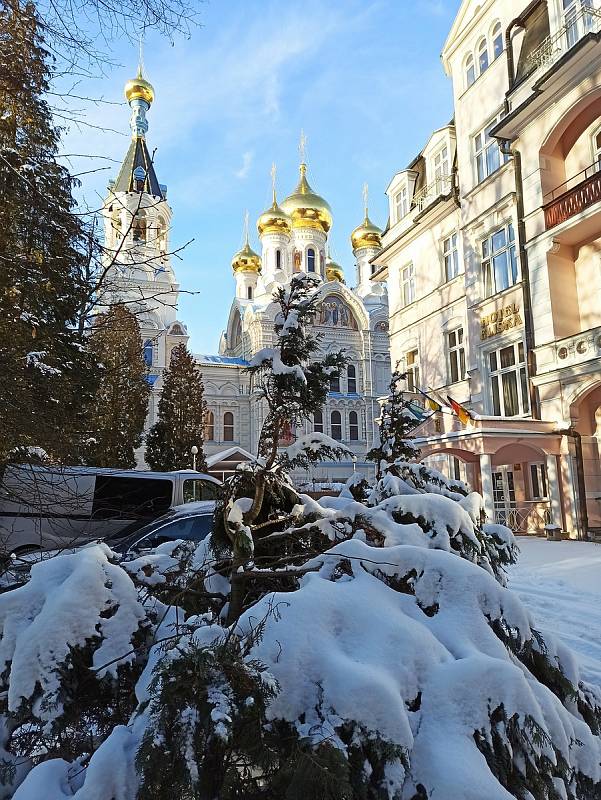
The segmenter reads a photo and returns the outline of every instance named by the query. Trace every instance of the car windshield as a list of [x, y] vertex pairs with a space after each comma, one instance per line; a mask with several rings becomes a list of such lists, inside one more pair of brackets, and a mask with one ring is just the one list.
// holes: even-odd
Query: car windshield
[[139, 531], [131, 545], [133, 547], [152, 547], [162, 541], [180, 539], [194, 541], [201, 541], [211, 532], [213, 519], [212, 513], [204, 514], [180, 516], [171, 521], [161, 525], [157, 524], [147, 526], [143, 531]]

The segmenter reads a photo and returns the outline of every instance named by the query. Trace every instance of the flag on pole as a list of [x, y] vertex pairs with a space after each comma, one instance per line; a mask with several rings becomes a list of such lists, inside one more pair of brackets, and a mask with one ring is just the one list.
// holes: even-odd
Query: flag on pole
[[424, 391], [418, 388], [418, 391], [426, 400], [427, 407], [434, 412], [437, 412], [441, 410], [441, 405], [428, 394]]
[[466, 426], [471, 419], [472, 418], [470, 412], [459, 403], [452, 398], [447, 394], [447, 398], [452, 409], [459, 419], [462, 425]]

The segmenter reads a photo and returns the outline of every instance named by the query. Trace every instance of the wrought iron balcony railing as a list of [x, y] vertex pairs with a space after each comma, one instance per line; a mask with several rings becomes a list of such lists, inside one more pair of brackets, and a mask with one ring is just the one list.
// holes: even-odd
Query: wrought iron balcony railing
[[601, 200], [601, 162], [595, 162], [556, 188], [545, 196], [546, 201], [543, 206], [545, 221], [545, 226], [547, 230], [560, 224], [580, 213]]
[[598, 10], [591, 8], [582, 8], [579, 12], [565, 14], [564, 25], [557, 31], [549, 35], [528, 57], [530, 67], [529, 71], [530, 75], [540, 68], [545, 68], [551, 65], [586, 35], [590, 33], [598, 33], [601, 29], [601, 14]]

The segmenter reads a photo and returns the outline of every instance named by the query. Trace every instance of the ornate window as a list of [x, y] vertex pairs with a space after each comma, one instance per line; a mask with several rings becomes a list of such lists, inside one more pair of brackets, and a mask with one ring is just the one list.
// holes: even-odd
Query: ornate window
[[134, 216], [132, 229], [133, 239], [134, 242], [146, 242], [147, 228], [146, 215], [144, 210], [140, 209]]
[[159, 250], [162, 254], [165, 254], [167, 247], [167, 232], [166, 225], [165, 221], [161, 215], [157, 219], [157, 246]]
[[489, 65], [488, 45], [486, 40], [484, 37], [480, 42], [478, 46], [478, 61], [479, 73], [481, 74], [486, 71]]
[[306, 252], [307, 266], [307, 271], [313, 273], [316, 271], [316, 256], [314, 248], [308, 248]]
[[214, 413], [208, 410], [205, 416], [204, 433], [204, 441], [214, 441], [215, 436]]
[[337, 441], [342, 441], [342, 424], [341, 413], [335, 410], [331, 412], [331, 437]]
[[347, 368], [347, 389], [348, 393], [357, 393], [356, 369], [354, 365], [350, 364]]
[[230, 441], [234, 441], [234, 416], [232, 412], [225, 412], [223, 418], [223, 441], [229, 442]]
[[153, 362], [153, 356], [154, 346], [152, 340], [148, 339], [144, 342], [143, 349], [143, 357], [145, 362], [148, 366], [152, 366]]
[[323, 433], [324, 431], [323, 413], [321, 410], [315, 412], [313, 416], [313, 427], [315, 432]]
[[340, 375], [330, 375], [330, 392], [340, 393], [341, 389], [340, 388]]
[[281, 268], [281, 258], [282, 254], [280, 249], [276, 249], [275, 254], [275, 264], [276, 270], [280, 270]]
[[359, 432], [358, 417], [357, 412], [351, 411], [349, 414], [349, 439], [352, 441], [359, 441]]
[[494, 26], [492, 32], [492, 38], [493, 60], [499, 57], [502, 53], [504, 49], [503, 35], [502, 30], [501, 23], [497, 22]]
[[180, 324], [176, 323], [175, 324], [174, 323], [169, 331], [170, 335], [174, 335], [183, 336], [185, 335], [185, 332]]
[[515, 285], [518, 279], [518, 266], [513, 225], [510, 223], [495, 232], [482, 242], [482, 271], [484, 295], [488, 297]]
[[469, 88], [475, 81], [476, 77], [474, 60], [473, 55], [469, 54], [466, 60], [465, 68], [465, 72], [466, 88]]
[[248, 300], [252, 300], [253, 298], [253, 290], [251, 286], [248, 286], [247, 289], [247, 298]]
[[496, 416], [512, 417], [529, 411], [528, 381], [525, 360], [525, 349], [522, 341], [499, 349], [488, 354], [488, 361], [492, 399], [492, 413]]

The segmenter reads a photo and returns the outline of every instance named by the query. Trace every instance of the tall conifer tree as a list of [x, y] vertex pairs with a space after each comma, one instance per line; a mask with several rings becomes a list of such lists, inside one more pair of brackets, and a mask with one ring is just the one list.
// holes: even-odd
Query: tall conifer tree
[[199, 471], [206, 471], [207, 467], [203, 449], [203, 431], [207, 408], [204, 399], [204, 389], [201, 375], [197, 369], [193, 357], [184, 344], [179, 344], [173, 349], [169, 368], [165, 371], [163, 388], [159, 404], [158, 420], [147, 436], [146, 461], [152, 469], [169, 471], [190, 468], [193, 460], [190, 449], [195, 445], [199, 451], [196, 457], [196, 466]]
[[53, 125], [50, 110], [43, 97], [48, 88], [50, 57], [44, 46], [35, 4], [6, 0], [0, 6], [0, 459], [22, 457], [33, 445], [43, 448], [55, 461], [77, 460], [85, 432], [88, 403], [95, 389], [96, 369], [86, 347], [85, 337], [75, 329], [76, 316], [86, 289], [79, 277], [86, 248], [86, 232], [78, 217], [73, 214], [72, 177], [56, 160], [60, 131]]
[[148, 369], [144, 357], [139, 325], [135, 316], [123, 304], [117, 304], [107, 312], [97, 317], [90, 338], [90, 345], [102, 367], [102, 375], [91, 413], [89, 463], [102, 467], [133, 468], [136, 464], [134, 452], [141, 444], [144, 425], [147, 413], [150, 388], [147, 378]]

